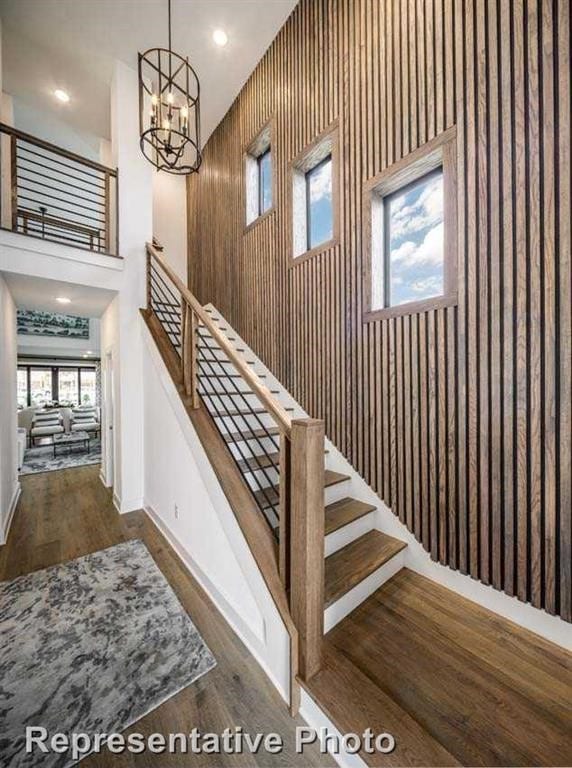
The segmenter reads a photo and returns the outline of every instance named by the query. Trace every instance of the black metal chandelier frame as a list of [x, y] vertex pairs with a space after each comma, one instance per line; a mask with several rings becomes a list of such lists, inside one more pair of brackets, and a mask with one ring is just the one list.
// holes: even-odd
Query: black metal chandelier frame
[[139, 54], [139, 90], [140, 146], [145, 157], [159, 170], [178, 175], [187, 175], [198, 171], [202, 161], [200, 149], [200, 86], [198, 78], [187, 57], [183, 57], [172, 50], [171, 33], [171, 0], [168, 0], [168, 23], [169, 37], [168, 48], [153, 48]]

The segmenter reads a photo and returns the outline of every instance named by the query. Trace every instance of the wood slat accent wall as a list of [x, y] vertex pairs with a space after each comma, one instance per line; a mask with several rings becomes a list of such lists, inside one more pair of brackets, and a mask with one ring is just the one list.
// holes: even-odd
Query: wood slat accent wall
[[[201, 173], [189, 180], [189, 280], [200, 300], [213, 302], [312, 415], [325, 420], [327, 434], [437, 561], [571, 621], [571, 387], [570, 6], [565, 0], [301, 0], [206, 146]], [[459, 305], [365, 324], [362, 320], [362, 191], [364, 182], [454, 124], [458, 129]], [[340, 127], [340, 245], [290, 268], [289, 162], [337, 118]], [[244, 149], [271, 118], [276, 194], [274, 211], [245, 234]]]

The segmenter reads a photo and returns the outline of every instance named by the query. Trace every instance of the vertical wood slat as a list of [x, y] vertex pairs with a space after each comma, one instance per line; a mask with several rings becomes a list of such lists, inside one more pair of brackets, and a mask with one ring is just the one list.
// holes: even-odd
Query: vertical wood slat
[[[201, 174], [189, 180], [190, 281], [202, 301], [212, 300], [313, 417], [324, 417], [329, 437], [428, 550], [452, 567], [572, 620], [570, 444], [571, 440], [570, 339], [570, 0], [430, 0], [301, 0], [205, 149]], [[362, 325], [362, 183], [452, 124], [457, 130], [458, 306], [445, 311]], [[288, 163], [320, 132], [337, 118], [340, 132], [340, 244], [307, 263], [291, 266]], [[243, 232], [243, 168], [241, 150], [272, 117], [277, 197], [273, 213], [247, 233]]]
[[324, 597], [324, 426], [322, 421], [308, 419], [292, 421], [291, 440], [291, 488], [290, 492], [291, 506], [291, 577], [290, 594], [292, 618], [299, 634], [300, 673], [303, 679], [310, 679], [320, 669], [323, 631]]

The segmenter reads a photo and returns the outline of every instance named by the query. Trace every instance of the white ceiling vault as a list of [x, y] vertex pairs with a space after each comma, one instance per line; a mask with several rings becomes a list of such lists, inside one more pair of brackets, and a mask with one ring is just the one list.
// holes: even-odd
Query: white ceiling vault
[[[114, 60], [119, 59], [136, 69], [138, 52], [152, 47], [167, 46], [167, 0], [0, 0], [0, 17], [2, 21], [3, 89], [28, 105], [57, 114], [78, 131], [109, 138], [109, 92]], [[224, 115], [296, 4], [296, 0], [172, 0], [173, 48], [183, 55], [188, 55], [201, 83], [201, 138], [204, 143]], [[227, 46], [221, 49], [213, 42], [212, 35], [216, 28], [225, 29], [229, 39]], [[55, 88], [65, 89], [72, 99], [68, 105], [59, 105], [52, 95]]]

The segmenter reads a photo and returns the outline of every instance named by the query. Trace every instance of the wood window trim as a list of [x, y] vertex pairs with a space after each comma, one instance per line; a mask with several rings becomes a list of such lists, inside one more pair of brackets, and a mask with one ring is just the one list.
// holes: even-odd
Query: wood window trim
[[270, 159], [271, 179], [271, 192], [273, 192], [272, 188], [273, 180], [272, 155], [271, 144], [256, 158], [257, 165], [258, 193], [258, 218], [266, 214], [273, 206], [273, 197], [272, 199], [272, 203], [268, 209], [263, 210], [263, 176], [262, 163], [268, 155]]
[[[290, 188], [288, 217], [289, 221], [289, 268], [295, 267], [337, 246], [340, 241], [340, 157], [339, 134], [339, 121], [336, 119], [309, 144], [301, 150], [289, 164], [289, 184]], [[294, 187], [296, 174], [305, 174], [319, 163], [312, 163], [312, 156], [327, 141], [329, 145], [329, 151], [332, 161], [332, 238], [312, 248], [302, 252], [298, 255], [294, 255]]]
[[[453, 306], [458, 304], [458, 244], [457, 221], [457, 164], [456, 129], [454, 126], [438, 136], [366, 182], [363, 194], [363, 222], [362, 226], [364, 257], [363, 264], [364, 313], [363, 322], [369, 322]], [[374, 264], [373, 230], [372, 223], [374, 205], [403, 187], [435, 170], [443, 167], [444, 231], [444, 291], [441, 295], [399, 305], [373, 308], [373, 272], [380, 266]]]
[[[244, 176], [243, 181], [244, 204], [243, 217], [244, 224], [243, 235], [247, 234], [259, 224], [275, 213], [276, 208], [277, 190], [276, 158], [273, 149], [274, 124], [275, 120], [272, 116], [262, 126], [253, 138], [244, 145], [242, 153], [243, 157], [242, 167]], [[248, 222], [248, 180], [247, 176], [249, 159], [253, 159], [256, 163], [258, 173], [258, 163], [259, 157], [265, 154], [270, 149], [272, 182], [271, 186], [272, 192], [272, 203], [269, 209], [262, 214], [258, 213], [252, 220]], [[259, 197], [260, 191], [257, 187], [256, 200], [256, 207], [259, 212]]]

